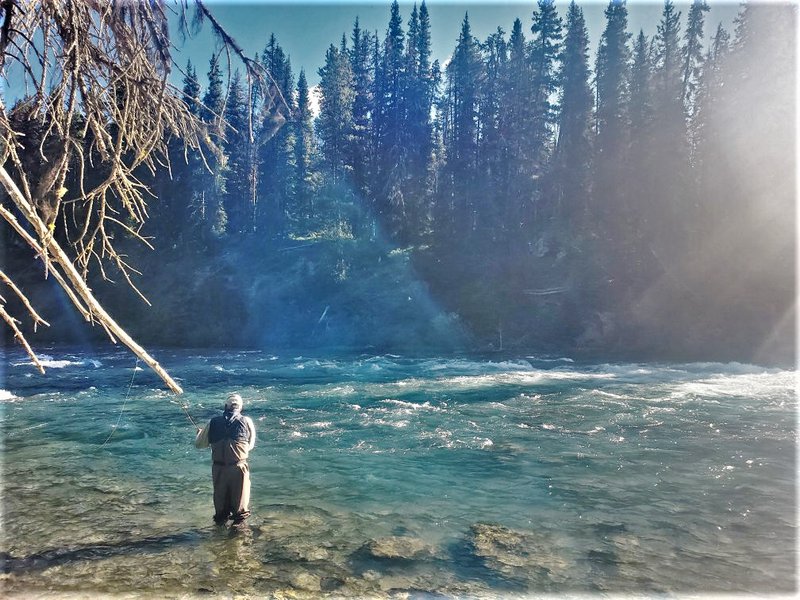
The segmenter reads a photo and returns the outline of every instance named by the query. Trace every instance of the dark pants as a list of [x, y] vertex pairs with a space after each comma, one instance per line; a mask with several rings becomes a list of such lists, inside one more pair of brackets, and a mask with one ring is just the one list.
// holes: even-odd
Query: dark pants
[[232, 517], [235, 522], [241, 522], [251, 515], [249, 510], [250, 484], [249, 467], [245, 461], [234, 465], [228, 465], [212, 464], [212, 476], [214, 491], [213, 497], [215, 510], [214, 521], [218, 523], [224, 523], [227, 519]]

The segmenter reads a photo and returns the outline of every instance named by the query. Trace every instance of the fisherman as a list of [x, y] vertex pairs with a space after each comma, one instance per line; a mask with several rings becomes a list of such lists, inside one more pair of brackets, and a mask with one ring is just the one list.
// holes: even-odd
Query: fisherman
[[229, 395], [225, 403], [223, 414], [212, 418], [204, 429], [198, 429], [195, 445], [198, 448], [207, 448], [210, 444], [212, 451], [212, 478], [213, 482], [214, 522], [219, 525], [223, 525], [232, 517], [234, 525], [241, 524], [249, 515], [250, 479], [247, 461], [249, 452], [255, 445], [256, 433], [253, 421], [248, 417], [242, 415], [243, 400], [240, 394], [234, 393]]

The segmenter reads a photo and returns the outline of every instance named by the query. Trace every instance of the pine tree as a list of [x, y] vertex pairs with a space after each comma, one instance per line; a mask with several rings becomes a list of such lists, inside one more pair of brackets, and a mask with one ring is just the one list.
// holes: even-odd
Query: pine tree
[[596, 91], [596, 106], [595, 117], [596, 139], [594, 161], [595, 180], [593, 197], [595, 205], [592, 209], [596, 217], [603, 216], [607, 222], [612, 220], [614, 215], [624, 213], [624, 203], [618, 192], [618, 183], [622, 176], [622, 166], [625, 162], [628, 139], [628, 68], [630, 53], [627, 43], [630, 35], [627, 31], [627, 8], [624, 0], [611, 0], [605, 11], [606, 26], [599, 42], [595, 71]]
[[209, 135], [216, 148], [207, 155], [208, 169], [203, 169], [198, 173], [197, 182], [192, 198], [193, 216], [207, 227], [207, 231], [217, 237], [225, 235], [228, 229], [228, 218], [224, 201], [227, 191], [228, 159], [223, 146], [222, 121], [225, 101], [223, 93], [222, 77], [217, 55], [212, 55], [207, 76], [208, 86], [204, 95], [201, 116], [209, 127]]
[[476, 228], [483, 243], [492, 245], [503, 237], [503, 223], [506, 211], [505, 198], [500, 196], [503, 184], [507, 178], [507, 164], [504, 160], [502, 127], [504, 79], [507, 69], [508, 51], [504, 31], [499, 27], [482, 45], [484, 57], [484, 82], [480, 89], [479, 112], [479, 128], [478, 167], [480, 172], [479, 189], [475, 190], [477, 198], [475, 213]]
[[371, 68], [371, 53], [372, 39], [371, 35], [360, 28], [359, 21], [356, 18], [351, 37], [351, 47], [349, 51], [350, 64], [353, 75], [354, 98], [353, 103], [353, 124], [351, 144], [348, 150], [348, 162], [352, 168], [352, 184], [363, 200], [370, 196], [369, 178], [370, 158], [372, 154], [372, 140], [371, 131], [372, 127], [373, 79], [373, 72]]
[[251, 140], [247, 103], [240, 74], [236, 71], [230, 82], [225, 105], [224, 116], [226, 124], [224, 148], [228, 159], [228, 178], [225, 197], [225, 207], [229, 222], [229, 232], [234, 233], [244, 233], [253, 231], [255, 207], [250, 194], [249, 175]]
[[[653, 218], [651, 198], [655, 187], [653, 172], [660, 169], [653, 156], [658, 142], [654, 136], [655, 131], [653, 125], [654, 120], [651, 89], [653, 68], [651, 46], [641, 29], [634, 43], [633, 56], [630, 77], [630, 98], [629, 107], [630, 129], [630, 142], [628, 168], [624, 175], [625, 196], [629, 199], [628, 216], [633, 232], [639, 237], [647, 233], [647, 220]], [[642, 247], [641, 239], [636, 246]]]
[[521, 20], [515, 19], [508, 43], [508, 59], [505, 66], [501, 104], [503, 108], [500, 116], [501, 144], [501, 163], [506, 165], [506, 174], [500, 181], [499, 196], [506, 199], [507, 205], [502, 209], [504, 226], [510, 244], [516, 241], [522, 224], [526, 222], [532, 212], [530, 208], [534, 189], [532, 167], [535, 161], [536, 150], [534, 136], [531, 130], [533, 125], [533, 77], [527, 50], [528, 46], [522, 28]]
[[418, 11], [415, 3], [409, 22], [406, 49], [404, 109], [406, 122], [403, 129], [405, 135], [404, 144], [408, 163], [406, 180], [402, 187], [406, 206], [407, 217], [402, 241], [409, 241], [413, 238], [418, 238], [421, 231], [427, 229], [429, 218], [429, 190], [433, 132], [431, 118], [431, 112], [433, 100], [433, 80], [430, 61], [430, 21], [426, 4], [424, 0]]
[[669, 257], [678, 252], [688, 243], [686, 226], [692, 224], [692, 219], [686, 217], [692, 214], [693, 204], [689, 197], [689, 149], [683, 98], [683, 79], [680, 40], [680, 13], [675, 10], [672, 0], [666, 0], [654, 42], [654, 53], [652, 98], [653, 102], [653, 140], [650, 154], [652, 162], [648, 173], [651, 179], [650, 205], [645, 207], [647, 213], [648, 229], [647, 233], [657, 254]]
[[557, 215], [572, 217], [583, 224], [588, 204], [591, 162], [591, 133], [593, 98], [590, 85], [589, 52], [589, 40], [582, 9], [573, 1], [569, 6], [564, 44], [560, 59], [559, 79], [561, 86], [559, 124], [553, 175], [556, 186]]
[[347, 153], [351, 140], [353, 125], [353, 107], [355, 96], [353, 85], [353, 76], [348, 56], [332, 44], [327, 51], [324, 66], [319, 69], [320, 81], [320, 113], [317, 123], [317, 130], [321, 145], [322, 159], [331, 182], [336, 185], [344, 182], [346, 174], [351, 168], [347, 163]]
[[[629, 127], [629, 67], [630, 51], [628, 47], [627, 10], [624, 0], [611, 0], [605, 11], [606, 25], [598, 46], [595, 73], [596, 88], [594, 173], [592, 198], [589, 212], [591, 229], [587, 232], [595, 242], [591, 252], [596, 262], [587, 276], [587, 287], [595, 297], [591, 302], [599, 306], [615, 306], [624, 302], [632, 274], [631, 264], [636, 254], [636, 236], [632, 229], [629, 201], [620, 182], [625, 180], [628, 155]], [[610, 280], [612, 287], [605, 287]]]
[[378, 67], [374, 114], [376, 129], [376, 165], [374, 194], [379, 218], [395, 240], [405, 233], [406, 210], [403, 186], [408, 173], [406, 137], [404, 129], [406, 123], [405, 90], [406, 81], [405, 38], [397, 0], [393, 0], [390, 10], [390, 18]]
[[216, 53], [211, 59], [208, 74], [207, 73], [208, 85], [203, 100], [203, 106], [201, 112], [202, 118], [208, 123], [214, 123], [219, 127], [218, 121], [223, 115], [225, 99], [223, 93], [223, 87], [221, 71]]
[[716, 31], [710, 47], [707, 51], [701, 68], [696, 98], [695, 109], [692, 116], [691, 127], [692, 164], [701, 177], [709, 162], [713, 164], [717, 160], [710, 157], [714, 152], [710, 149], [718, 145], [711, 138], [709, 134], [713, 134], [713, 130], [709, 132], [709, 126], [712, 121], [714, 108], [722, 91], [723, 81], [721, 75], [725, 61], [730, 51], [730, 36], [720, 23]]
[[655, 107], [657, 112], [667, 112], [672, 117], [676, 111], [683, 112], [683, 86], [681, 52], [679, 41], [680, 37], [680, 12], [676, 12], [672, 0], [666, 0], [660, 23], [658, 24], [655, 42], [654, 70], [653, 74]]
[[[295, 180], [294, 146], [295, 132], [292, 127], [283, 127], [272, 136], [272, 124], [268, 120], [261, 125], [257, 134], [257, 150], [254, 167], [256, 171], [257, 183], [256, 229], [265, 232], [271, 237], [282, 236], [286, 230], [287, 206], [294, 192]], [[294, 80], [290, 61], [272, 34], [261, 56], [261, 62], [272, 76], [280, 92], [294, 110], [293, 101]]]
[[700, 71], [703, 60], [704, 15], [710, 8], [703, 0], [693, 0], [688, 16], [686, 32], [684, 36], [682, 78], [682, 96], [687, 114], [691, 116], [694, 112], [695, 99]]
[[314, 213], [314, 193], [316, 185], [316, 175], [312, 168], [315, 154], [315, 144], [313, 128], [313, 115], [311, 111], [310, 94], [306, 77], [305, 71], [301, 70], [298, 78], [297, 89], [297, 109], [293, 124], [295, 142], [293, 147], [294, 151], [294, 160], [296, 167], [296, 182], [295, 193], [288, 211], [290, 219], [294, 222], [296, 231], [302, 228], [304, 223], [308, 223]]
[[533, 22], [531, 28], [533, 35], [530, 45], [530, 57], [533, 91], [533, 108], [531, 133], [535, 150], [534, 162], [531, 166], [534, 176], [543, 173], [552, 148], [553, 134], [553, 125], [556, 120], [556, 110], [551, 100], [557, 90], [558, 84], [556, 65], [558, 59], [561, 40], [562, 22], [556, 11], [554, 0], [537, 0], [538, 10], [533, 11]]
[[192, 113], [196, 115], [200, 115], [200, 93], [201, 89], [197, 77], [196, 71], [192, 65], [191, 60], [187, 60], [186, 72], [183, 82], [183, 95], [184, 101], [187, 105]]
[[627, 44], [630, 35], [627, 31], [627, 10], [625, 0], [611, 0], [605, 12], [607, 23], [599, 44], [595, 70], [596, 84], [596, 131], [598, 138], [597, 151], [598, 155], [620, 154], [624, 146], [627, 111], [628, 92], [627, 83], [628, 74], [627, 70], [630, 54]]
[[474, 229], [474, 210], [476, 199], [478, 164], [478, 129], [479, 91], [483, 83], [483, 66], [478, 41], [472, 36], [468, 15], [465, 15], [456, 48], [447, 69], [447, 83], [443, 132], [447, 159], [441, 191], [442, 195], [438, 201], [441, 205], [436, 212], [447, 220], [436, 225], [442, 242], [446, 238], [466, 243]]
[[631, 135], [634, 143], [639, 142], [645, 137], [648, 125], [652, 118], [652, 104], [650, 91], [652, 70], [649, 44], [644, 32], [640, 30], [634, 45], [630, 82], [630, 101], [629, 112], [631, 127]]

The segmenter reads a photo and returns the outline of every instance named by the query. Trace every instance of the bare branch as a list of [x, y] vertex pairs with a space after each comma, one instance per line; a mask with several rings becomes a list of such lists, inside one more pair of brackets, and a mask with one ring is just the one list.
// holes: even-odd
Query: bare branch
[[14, 283], [1, 269], [0, 272], [0, 280], [11, 289], [23, 304], [30, 315], [34, 322], [34, 331], [36, 331], [36, 327], [41, 324], [49, 327], [49, 323], [42, 318], [35, 310], [27, 297]]
[[3, 304], [0, 304], [0, 315], [7, 325], [11, 328], [14, 333], [14, 337], [24, 348], [33, 363], [37, 368], [41, 374], [45, 373], [44, 368], [36, 355], [33, 351], [22, 333], [19, 329], [16, 320], [8, 314]]

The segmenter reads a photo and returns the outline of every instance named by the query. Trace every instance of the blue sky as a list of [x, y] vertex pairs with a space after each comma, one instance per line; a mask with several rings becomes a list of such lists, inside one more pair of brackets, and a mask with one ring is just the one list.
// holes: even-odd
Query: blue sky
[[[308, 2], [265, 1], [255, 2], [216, 1], [206, 2], [217, 19], [250, 56], [262, 51], [271, 33], [275, 34], [278, 42], [290, 57], [295, 77], [303, 67], [311, 86], [318, 82], [317, 70], [322, 64], [327, 47], [332, 43], [338, 44], [343, 33], [350, 35], [354, 21], [358, 16], [363, 30], [378, 31], [381, 40], [385, 34], [389, 18], [390, 0], [375, 2], [326, 1]], [[501, 26], [508, 35], [515, 18], [521, 19], [526, 37], [530, 38], [531, 15], [536, 5], [535, 1], [524, 2], [491, 0], [475, 1], [453, 0], [428, 0], [427, 4], [431, 18], [433, 58], [445, 62], [455, 47], [464, 15], [468, 12], [474, 36], [482, 40]], [[210, 57], [215, 45], [206, 25], [198, 35], [183, 42], [176, 35], [174, 40], [178, 48], [175, 58], [182, 67], [189, 57], [195, 65], [203, 86]], [[647, 36], [654, 35], [663, 6], [662, 2], [629, 1], [629, 29], [634, 35], [642, 28]], [[710, 0], [711, 11], [706, 14], [706, 34], [711, 36], [720, 21], [730, 32], [739, 7], [737, 3], [715, 3]], [[607, 2], [577, 2], [583, 7], [593, 51], [605, 25], [604, 12]], [[400, 2], [404, 30], [414, 2]], [[688, 3], [676, 2], [684, 24], [688, 8]], [[556, 0], [559, 13], [564, 17], [569, 0]]]

